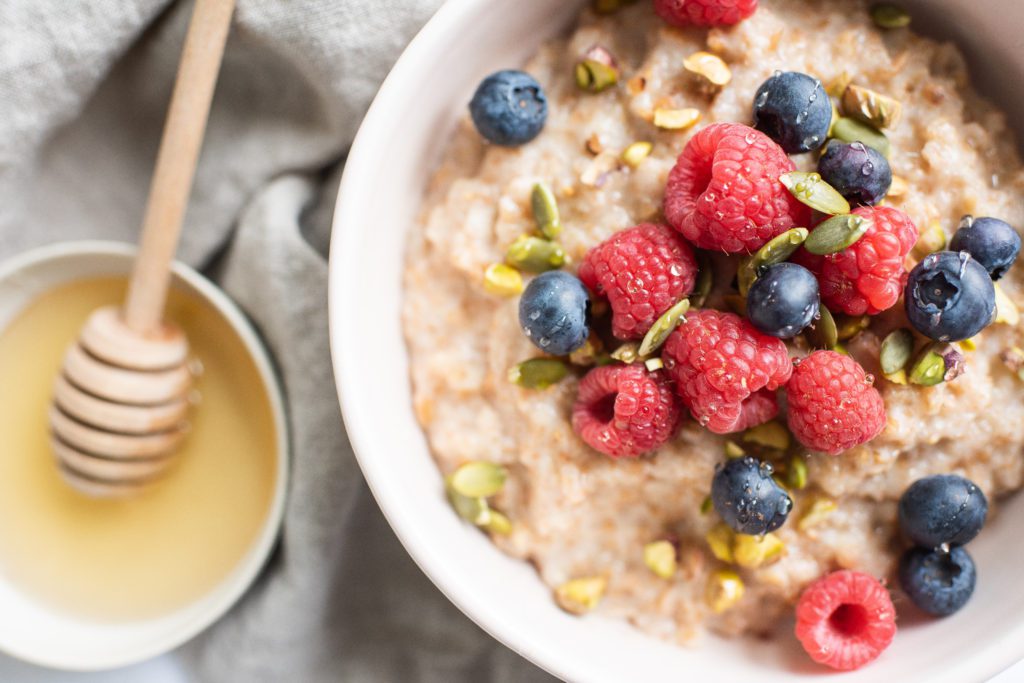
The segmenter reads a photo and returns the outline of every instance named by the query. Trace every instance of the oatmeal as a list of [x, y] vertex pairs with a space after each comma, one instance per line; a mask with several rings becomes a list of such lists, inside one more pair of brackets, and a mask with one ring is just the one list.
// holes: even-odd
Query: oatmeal
[[[547, 183], [556, 199], [567, 271], [575, 272], [589, 249], [621, 230], [648, 221], [662, 224], [666, 179], [688, 140], [714, 122], [750, 123], [753, 94], [776, 70], [809, 73], [827, 85], [849, 81], [898, 101], [901, 121], [886, 131], [893, 182], [885, 204], [907, 213], [921, 234], [907, 267], [943, 245], [965, 213], [997, 217], [1024, 226], [1024, 174], [1004, 115], [974, 93], [958, 48], [917, 36], [908, 30], [879, 31], [861, 1], [764, 0], [754, 15], [731, 28], [671, 28], [642, 1], [609, 16], [585, 12], [569, 36], [544, 45], [525, 69], [542, 84], [548, 100], [547, 122], [539, 136], [523, 146], [505, 148], [484, 143], [468, 118], [461, 122], [428, 192], [422, 223], [410, 231], [405, 283], [404, 323], [410, 352], [415, 408], [442, 472], [449, 474], [466, 462], [484, 460], [504, 465], [509, 475], [493, 503], [512, 524], [492, 540], [510, 555], [530, 561], [551, 588], [592, 577], [603, 593], [595, 611], [621, 617], [660, 637], [687, 642], [705, 627], [724, 634], [771, 633], [809, 583], [835, 569], [855, 569], [877, 577], [892, 577], [902, 548], [896, 506], [907, 487], [929, 474], [956, 472], [977, 484], [991, 501], [1023, 485], [1024, 405], [1014, 364], [1006, 362], [1024, 342], [1007, 304], [1000, 305], [1001, 319], [964, 345], [964, 375], [932, 386], [903, 384], [879, 365], [879, 346], [891, 331], [907, 325], [901, 303], [873, 317], [865, 330], [852, 315], [840, 343], [872, 375], [885, 403], [885, 428], [878, 437], [837, 455], [815, 454], [777, 463], [794, 504], [787, 523], [773, 532], [774, 556], [742, 564], [726, 561], [708, 540], [723, 521], [706, 503], [715, 469], [730, 449], [758, 453], [765, 448], [739, 433], [720, 437], [686, 416], [676, 436], [647, 457], [613, 460], [585, 444], [572, 429], [572, 413], [582, 369], [542, 390], [509, 383], [509, 368], [541, 355], [520, 330], [516, 297], [496, 296], [483, 277], [521, 235], [536, 233], [530, 194], [536, 182]], [[581, 88], [576, 63], [596, 44], [615, 57], [616, 86]], [[724, 309], [734, 273], [717, 267], [710, 304]], [[1000, 279], [1001, 296], [1024, 303], [1020, 268]], [[814, 170], [818, 154], [794, 155], [798, 170]], [[666, 570], [666, 538], [678, 552]], [[596, 66], [584, 78], [612, 78]], [[791, 342], [791, 356], [807, 354]]]

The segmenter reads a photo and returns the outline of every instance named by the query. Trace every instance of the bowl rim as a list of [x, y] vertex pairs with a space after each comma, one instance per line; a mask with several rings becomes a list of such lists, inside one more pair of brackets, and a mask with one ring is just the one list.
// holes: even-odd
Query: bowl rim
[[[272, 497], [258, 535], [228, 575], [204, 595], [178, 609], [182, 610], [204, 603], [200, 611], [168, 628], [167, 632], [132, 651], [90, 658], [68, 658], [56, 647], [36, 651], [0, 644], [0, 651], [30, 664], [68, 671], [101, 671], [135, 664], [168, 652], [187, 642], [217, 621], [238, 602], [256, 580], [276, 543], [282, 524], [290, 477], [290, 428], [284, 404], [282, 387], [267, 348], [244, 313], [226, 293], [200, 273], [182, 262], [174, 261], [172, 267], [174, 276], [208, 302], [233, 330], [249, 353], [266, 392], [275, 428], [276, 477]], [[77, 240], [41, 246], [14, 256], [0, 264], [0, 282], [48, 262], [79, 258], [112, 257], [129, 261], [137, 250], [135, 245], [122, 242], [99, 240]], [[156, 619], [168, 618], [176, 612], [171, 612]]]

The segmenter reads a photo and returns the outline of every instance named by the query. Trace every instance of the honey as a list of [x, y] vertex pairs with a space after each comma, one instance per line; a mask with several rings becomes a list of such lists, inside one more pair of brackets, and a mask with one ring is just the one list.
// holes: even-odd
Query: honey
[[95, 620], [120, 621], [160, 616], [199, 599], [227, 578], [253, 545], [269, 515], [276, 480], [277, 438], [271, 406], [260, 376], [242, 341], [216, 310], [186, 292], [171, 290], [166, 316], [184, 329], [204, 373], [196, 381], [202, 402], [190, 412], [191, 429], [170, 471], [136, 497], [122, 500], [94, 500], [76, 492], [62, 480], [49, 443], [47, 412], [65, 348], [73, 341], [89, 313], [100, 306], [123, 300], [126, 281], [114, 277], [79, 281], [48, 292], [19, 313], [0, 333], [0, 573], [19, 590], [54, 609]]

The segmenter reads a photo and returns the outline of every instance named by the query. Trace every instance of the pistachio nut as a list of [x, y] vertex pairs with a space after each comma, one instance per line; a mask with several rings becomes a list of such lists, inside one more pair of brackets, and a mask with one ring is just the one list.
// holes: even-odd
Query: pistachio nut
[[686, 130], [698, 123], [702, 117], [701, 111], [693, 108], [674, 109], [664, 108], [657, 108], [654, 112], [653, 122], [656, 127], [668, 130]]
[[735, 536], [733, 529], [723, 522], [716, 525], [709, 530], [705, 535], [705, 539], [712, 553], [718, 560], [729, 563], [734, 561], [733, 553], [732, 549]]
[[1000, 359], [1010, 371], [1017, 375], [1020, 380], [1024, 381], [1024, 350], [1018, 346], [1014, 346], [1003, 350], [1000, 354]]
[[653, 148], [652, 143], [645, 141], [638, 141], [630, 144], [622, 153], [622, 161], [632, 168], [638, 167], [650, 154]]
[[779, 559], [785, 549], [785, 545], [774, 533], [767, 533], [763, 537], [743, 534], [737, 534], [734, 541], [732, 550], [735, 563], [741, 567], [750, 569], [762, 567]]
[[842, 99], [843, 112], [848, 116], [879, 129], [893, 129], [898, 124], [902, 113], [902, 104], [897, 100], [874, 91], [851, 83], [844, 92]]
[[893, 29], [907, 27], [911, 22], [911, 16], [906, 10], [892, 3], [886, 2], [881, 2], [873, 5], [870, 10], [871, 17], [876, 26], [885, 29]]
[[723, 613], [738, 603], [742, 598], [746, 588], [741, 578], [736, 572], [726, 569], [718, 569], [710, 574], [705, 590], [705, 603], [717, 614]]
[[512, 522], [507, 516], [500, 512], [492, 509], [489, 518], [482, 528], [491, 533], [498, 535], [509, 535], [512, 530]]
[[860, 142], [873, 149], [888, 158], [891, 152], [889, 139], [880, 131], [853, 118], [841, 117], [834, 122], [831, 134], [833, 138], [845, 143]]
[[940, 251], [945, 248], [947, 241], [947, 235], [941, 223], [938, 219], [932, 219], [921, 232], [914, 250], [923, 255], [926, 255], [936, 251]]
[[588, 49], [577, 63], [575, 67], [575, 77], [578, 87], [589, 92], [600, 92], [618, 83], [620, 72], [616, 61], [611, 52], [602, 46], [596, 45]]
[[805, 332], [808, 340], [815, 348], [828, 349], [832, 349], [838, 344], [838, 329], [834, 318], [828, 308], [823, 304], [819, 304], [819, 313]]
[[461, 495], [471, 498], [486, 498], [497, 494], [503, 487], [507, 478], [507, 470], [503, 467], [494, 463], [483, 461], [476, 461], [463, 464], [452, 473], [449, 482], [452, 489]]
[[710, 496], [707, 496], [701, 501], [700, 512], [701, 515], [706, 515], [712, 510], [713, 506], [713, 502]]
[[769, 421], [746, 430], [742, 436], [742, 441], [746, 443], [752, 443], [772, 450], [787, 451], [792, 442], [790, 432], [780, 423], [776, 421]]
[[1013, 300], [1008, 297], [998, 283], [993, 283], [995, 291], [996, 315], [994, 322], [1015, 326], [1020, 322], [1020, 312]]
[[533, 358], [519, 363], [509, 369], [508, 378], [510, 382], [524, 388], [533, 389], [544, 389], [562, 380], [568, 373], [569, 368], [562, 360], [551, 358]]
[[798, 526], [799, 530], [804, 531], [821, 523], [838, 508], [836, 501], [826, 496], [816, 496], [810, 503], [799, 519]]
[[826, 92], [833, 98], [840, 98], [845, 91], [847, 87], [852, 81], [852, 76], [849, 72], [844, 70], [838, 75], [826, 84]]
[[908, 377], [910, 383], [922, 386], [933, 386], [943, 382], [946, 374], [946, 363], [941, 351], [942, 345], [930, 344], [921, 353], [911, 368]]
[[509, 248], [506, 255], [506, 260], [508, 264], [520, 270], [535, 273], [539, 273], [560, 268], [566, 263], [566, 256], [562, 247], [557, 243], [537, 237], [524, 235], [519, 237]]
[[612, 359], [619, 361], [626, 364], [631, 364], [640, 358], [639, 349], [639, 345], [633, 342], [629, 342], [621, 345], [610, 353]]
[[801, 455], [795, 455], [787, 462], [786, 473], [786, 483], [789, 489], [802, 490], [807, 486], [808, 478], [808, 468], [806, 460]]
[[644, 364], [648, 372], [654, 372], [663, 368], [664, 364], [660, 357], [653, 357], [645, 360]]
[[531, 205], [533, 216], [540, 232], [547, 239], [554, 239], [561, 233], [562, 229], [557, 202], [551, 188], [545, 183], [539, 182], [534, 184], [531, 193]]
[[978, 346], [976, 339], [976, 337], [971, 337], [958, 342], [959, 347], [963, 350], [968, 352], [977, 350]]
[[864, 330], [869, 326], [871, 321], [868, 315], [854, 316], [844, 315], [836, 319], [837, 335], [839, 341], [848, 341]]
[[644, 337], [638, 351], [640, 356], [646, 356], [652, 353], [662, 345], [674, 329], [681, 323], [685, 321], [685, 314], [690, 308], [689, 300], [684, 298], [671, 307], [655, 321]]
[[725, 456], [730, 459], [738, 458], [743, 456], [746, 454], [744, 449], [738, 444], [731, 440], [725, 441], [724, 450]]
[[676, 546], [668, 540], [659, 540], [645, 545], [643, 549], [644, 564], [658, 577], [668, 579], [676, 572], [678, 566]]
[[570, 353], [569, 360], [573, 365], [586, 366], [596, 365], [599, 357], [603, 350], [603, 344], [598, 336], [593, 331], [581, 347]]
[[906, 195], [909, 190], [909, 183], [902, 177], [897, 175], [893, 175], [889, 190], [886, 195], [887, 198], [894, 198]]
[[607, 579], [603, 576], [592, 576], [573, 579], [562, 584], [555, 589], [555, 600], [560, 607], [570, 613], [580, 615], [590, 611], [598, 605], [607, 588]]
[[826, 255], [836, 253], [849, 247], [858, 241], [871, 227], [873, 222], [869, 219], [853, 214], [831, 216], [812, 230], [803, 245], [808, 252], [818, 255]]
[[519, 295], [523, 290], [523, 280], [519, 271], [505, 264], [497, 263], [487, 267], [484, 274], [484, 289], [491, 294], [509, 297]]
[[703, 51], [697, 51], [684, 59], [683, 65], [686, 70], [700, 77], [709, 84], [716, 87], [726, 86], [731, 80], [732, 74], [727, 64], [717, 55]]
[[782, 175], [779, 179], [792, 195], [802, 203], [825, 214], [834, 215], [848, 214], [851, 209], [848, 201], [834, 188], [820, 177], [820, 173], [793, 171]]

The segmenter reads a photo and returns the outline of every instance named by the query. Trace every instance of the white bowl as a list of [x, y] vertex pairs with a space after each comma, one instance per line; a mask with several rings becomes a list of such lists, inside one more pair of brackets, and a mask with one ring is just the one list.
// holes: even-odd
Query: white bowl
[[[79, 671], [109, 669], [135, 663], [169, 651], [191, 638], [222, 616], [253, 582], [272, 548], [282, 519], [288, 475], [288, 438], [281, 391], [267, 353], [248, 320], [225, 294], [196, 271], [180, 263], [174, 263], [174, 286], [209, 303], [234, 331], [251, 355], [270, 403], [277, 436], [276, 480], [269, 510], [257, 538], [227, 577], [200, 599], [161, 617], [112, 623], [101, 622], [58, 612], [24, 594], [15, 586], [0, 579], [0, 651], [40, 666]], [[133, 262], [134, 247], [120, 243], [88, 241], [56, 244], [34, 250], [0, 264], [0, 331], [24, 307], [55, 286], [84, 278], [104, 276], [128, 276]]]
[[[773, 642], [707, 638], [688, 650], [647, 636], [624, 623], [595, 615], [578, 619], [560, 611], [530, 565], [503, 556], [484, 535], [459, 520], [444, 500], [442, 482], [413, 413], [400, 311], [405, 234], [415, 223], [423, 192], [455, 125], [479, 80], [493, 70], [521, 65], [543, 40], [565, 29], [582, 3], [559, 0], [449, 0], [401, 57], [371, 107], [349, 156], [336, 211], [329, 286], [333, 355], [346, 428], [368, 483], [397, 535], [422, 569], [455, 604], [492, 635], [552, 673], [572, 681], [672, 680], [783, 681], [798, 673], [807, 680], [837, 680], [830, 673], [810, 663], [792, 637]], [[1006, 504], [971, 548], [981, 576], [970, 605], [952, 619], [902, 624], [893, 646], [874, 664], [842, 677], [844, 681], [924, 680], [955, 683], [989, 678], [1024, 656], [1024, 592], [1018, 588], [1024, 550], [1017, 537], [1024, 523], [1024, 496]], [[907, 0], [918, 24], [930, 24], [929, 32], [958, 37], [971, 56], [976, 72], [1003, 104], [1022, 114], [1024, 91], [1006, 85], [1024, 82], [1024, 49], [1018, 28], [1024, 24], [1024, 5], [1016, 0], [991, 0], [969, 3], [958, 0]]]

